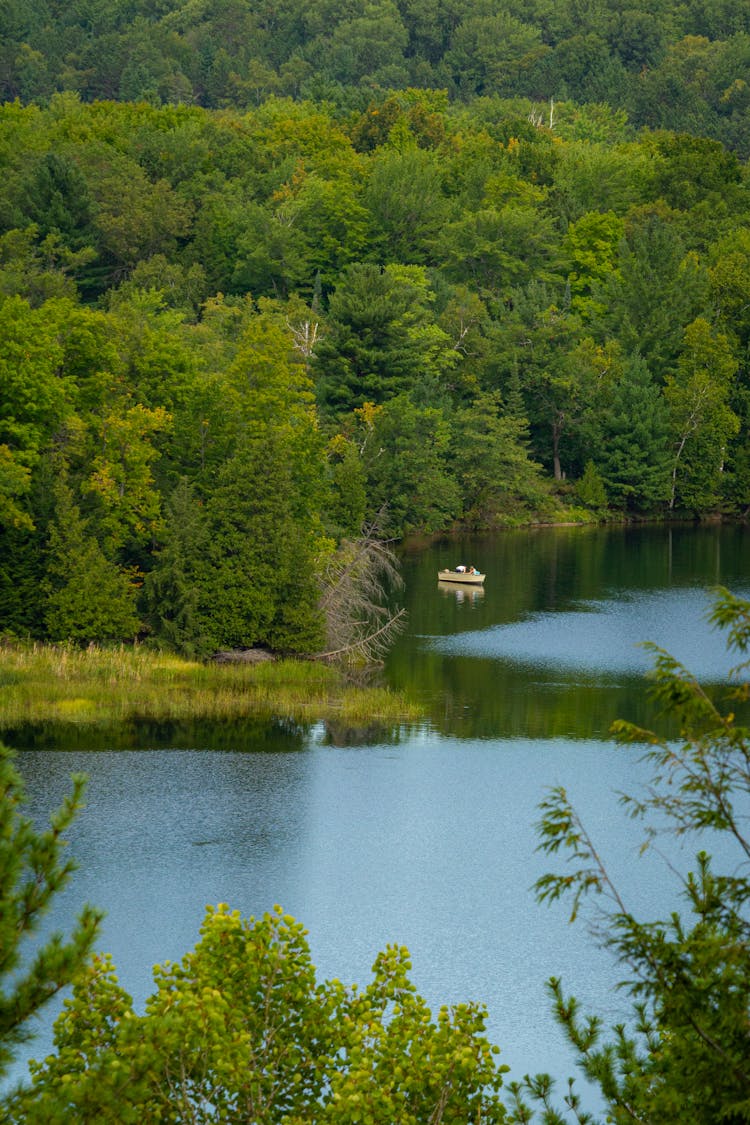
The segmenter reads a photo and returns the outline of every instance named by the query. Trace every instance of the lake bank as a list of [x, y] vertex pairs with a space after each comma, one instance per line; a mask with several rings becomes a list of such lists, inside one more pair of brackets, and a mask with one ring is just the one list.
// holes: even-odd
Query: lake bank
[[0, 685], [3, 689], [0, 707], [0, 731], [30, 724], [61, 723], [95, 727], [133, 721], [177, 722], [200, 719], [213, 721], [271, 717], [305, 723], [328, 721], [351, 726], [419, 721], [421, 712], [403, 693], [380, 687], [352, 685], [337, 669], [317, 662], [290, 660], [269, 661], [258, 664], [204, 664], [136, 647], [77, 649], [73, 647], [13, 643], [0, 646]]
[[[140, 1009], [153, 989], [152, 965], [181, 958], [195, 943], [206, 903], [227, 902], [244, 916], [259, 916], [278, 902], [309, 930], [313, 961], [321, 977], [361, 982], [379, 950], [394, 942], [409, 947], [416, 987], [432, 1009], [473, 999], [488, 1005], [488, 1036], [516, 1076], [542, 1069], [563, 1081], [575, 1064], [552, 1015], [544, 981], [554, 975], [608, 1026], [626, 1019], [616, 970], [582, 927], [569, 927], [566, 908], [540, 909], [529, 888], [550, 867], [536, 849], [539, 805], [552, 785], [565, 786], [633, 911], [652, 920], [681, 905], [668, 869], [654, 849], [640, 857], [641, 832], [622, 812], [617, 793], [637, 791], [644, 778], [637, 754], [613, 743], [609, 731], [616, 717], [651, 727], [655, 721], [645, 678], [651, 660], [639, 643], [648, 639], [673, 652], [705, 682], [723, 684], [728, 662], [723, 638], [708, 626], [709, 588], [720, 584], [750, 597], [750, 531], [744, 527], [549, 529], [468, 537], [402, 555], [406, 627], [388, 655], [382, 677], [395, 693], [419, 700], [427, 719], [382, 738], [321, 723], [263, 723], [251, 719], [187, 724], [152, 723], [111, 732], [70, 722], [66, 729], [0, 733], [15, 750], [28, 793], [27, 814], [40, 825], [68, 791], [70, 773], [87, 774], [86, 806], [71, 832], [70, 849], [80, 869], [44, 925], [64, 932], [87, 900], [107, 911], [100, 948], [112, 954], [122, 983]], [[437, 571], [461, 558], [481, 563], [488, 577], [482, 592], [438, 588]], [[51, 1011], [40, 1024], [38, 1041], [19, 1052], [18, 1079], [29, 1057], [43, 1058], [51, 1049]]]

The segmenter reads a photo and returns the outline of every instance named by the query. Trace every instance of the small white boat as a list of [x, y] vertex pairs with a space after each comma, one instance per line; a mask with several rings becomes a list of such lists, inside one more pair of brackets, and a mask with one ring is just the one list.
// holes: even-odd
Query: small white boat
[[438, 573], [438, 581], [443, 582], [449, 582], [466, 584], [471, 585], [482, 585], [485, 580], [485, 574], [464, 572], [453, 570], [440, 570]]

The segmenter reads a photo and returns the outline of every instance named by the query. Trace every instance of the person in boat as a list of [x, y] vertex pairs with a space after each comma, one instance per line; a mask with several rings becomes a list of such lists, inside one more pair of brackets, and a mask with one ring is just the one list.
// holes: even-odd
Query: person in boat
[[468, 573], [471, 575], [478, 575], [480, 572], [472, 565], [471, 564], [468, 568]]
[[465, 565], [461, 564], [460, 564], [456, 566], [456, 572], [461, 573], [465, 573], [467, 569]]

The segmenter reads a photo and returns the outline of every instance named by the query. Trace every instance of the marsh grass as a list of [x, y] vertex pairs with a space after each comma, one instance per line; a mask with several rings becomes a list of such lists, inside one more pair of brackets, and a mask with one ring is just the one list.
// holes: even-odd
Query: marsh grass
[[105, 725], [132, 720], [220, 720], [256, 717], [290, 719], [300, 723], [332, 720], [357, 728], [375, 723], [409, 723], [423, 718], [418, 709], [399, 694], [384, 689], [352, 687], [335, 669], [320, 663], [288, 660], [249, 665], [203, 664], [137, 647], [88, 648], [10, 643], [0, 646], [0, 730], [32, 723], [73, 722], [84, 725]]

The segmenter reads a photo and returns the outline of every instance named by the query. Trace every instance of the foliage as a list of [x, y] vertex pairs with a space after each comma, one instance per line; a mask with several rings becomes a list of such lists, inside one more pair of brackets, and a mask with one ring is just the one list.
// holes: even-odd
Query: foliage
[[[549, 982], [557, 1014], [584, 1074], [600, 1088], [609, 1121], [663, 1123], [747, 1122], [750, 1118], [747, 1033], [750, 998], [750, 959], [748, 955], [748, 907], [750, 888], [746, 872], [750, 846], [746, 830], [750, 774], [750, 731], [736, 719], [735, 710], [750, 700], [746, 659], [734, 670], [739, 682], [730, 691], [731, 710], [725, 710], [673, 656], [651, 645], [655, 659], [653, 699], [679, 732], [664, 736], [619, 720], [612, 729], [622, 743], [646, 745], [642, 755], [652, 774], [642, 794], [626, 794], [621, 799], [628, 814], [645, 823], [645, 847], [653, 846], [664, 833], [693, 842], [702, 835], [714, 840], [722, 858], [718, 865], [704, 849], [696, 853], [694, 869], [678, 877], [685, 909], [660, 920], [642, 921], [628, 908], [598, 849], [563, 788], [554, 789], [541, 806], [540, 849], [547, 855], [565, 854], [570, 866], [562, 873], [544, 874], [535, 887], [542, 902], [568, 897], [573, 921], [591, 892], [608, 904], [597, 913], [595, 933], [626, 974], [623, 984], [632, 996], [631, 1018], [605, 1037], [599, 1017], [581, 1015], [574, 999], [566, 998], [559, 980]], [[727, 631], [728, 647], [744, 656], [750, 646], [750, 602], [721, 589], [717, 592], [710, 620]], [[549, 1080], [526, 1081], [526, 1093], [543, 1106], [552, 1107]], [[520, 1085], [515, 1087], [516, 1107], [510, 1120], [531, 1121]], [[544, 1121], [564, 1120], [549, 1107]], [[574, 1114], [576, 1120], [594, 1120]]]
[[195, 656], [201, 649], [201, 629], [198, 617], [198, 589], [195, 568], [204, 548], [207, 532], [206, 522], [189, 483], [184, 477], [178, 484], [169, 500], [167, 517], [160, 549], [156, 554], [153, 568], [146, 577], [144, 594], [147, 616], [152, 629], [160, 640], [187, 657]]
[[55, 485], [56, 509], [49, 536], [45, 615], [46, 634], [53, 640], [70, 640], [87, 643], [96, 640], [114, 640], [133, 639], [140, 630], [140, 621], [136, 611], [136, 590], [133, 576], [126, 573], [107, 557], [81, 517], [65, 479], [61, 477]]
[[670, 506], [674, 506], [676, 501], [694, 509], [706, 509], [718, 503], [721, 475], [730, 438], [739, 431], [740, 421], [728, 405], [732, 381], [737, 369], [737, 362], [725, 336], [714, 332], [703, 318], [698, 318], [685, 329], [685, 348], [679, 359], [675, 374], [668, 377], [665, 389], [665, 396], [671, 415], [675, 438]]
[[[330, 554], [387, 509], [386, 536], [563, 518], [559, 498], [592, 460], [606, 491], [601, 516], [746, 513], [750, 462], [748, 180], [742, 157], [720, 142], [729, 130], [750, 149], [750, 100], [742, 101], [747, 34], [708, 13], [660, 10], [647, 29], [638, 11], [507, 9], [383, 4], [252, 10], [241, 0], [218, 12], [167, 5], [116, 13], [105, 4], [88, 32], [76, 13], [14, 5], [1, 15], [0, 87], [23, 61], [22, 99], [40, 81], [43, 100], [0, 104], [0, 536], [0, 627], [40, 638], [75, 637], [81, 642], [146, 634], [191, 655], [232, 644], [310, 653], [325, 645], [317, 592]], [[689, 114], [671, 129], [642, 98], [650, 84]], [[66, 530], [55, 511], [54, 467], [64, 462], [72, 521]], [[697, 121], [707, 113], [720, 136], [701, 136]], [[53, 27], [67, 44], [58, 57]]]
[[581, 502], [592, 509], [601, 511], [606, 508], [607, 497], [603, 481], [593, 461], [589, 459], [586, 463], [582, 477], [576, 483], [576, 493]]
[[107, 958], [94, 958], [55, 1025], [55, 1051], [43, 1063], [33, 1064], [33, 1086], [11, 1106], [10, 1120], [37, 1122], [75, 1118], [101, 1121], [242, 1122], [398, 1122], [501, 1122], [506, 1118], [499, 1096], [503, 1073], [484, 1034], [484, 1011], [473, 1003], [440, 1010], [436, 1021], [410, 981], [408, 951], [390, 946], [375, 961], [372, 981], [362, 991], [333, 980], [317, 983], [303, 927], [280, 909], [248, 921], [221, 905], [208, 909], [197, 946], [180, 961], [155, 968], [155, 989], [142, 1016], [136, 1015]]
[[67, 883], [75, 865], [64, 853], [67, 832], [82, 803], [84, 780], [81, 775], [74, 775], [72, 789], [58, 810], [51, 814], [48, 828], [39, 831], [21, 811], [25, 799], [23, 783], [14, 765], [11, 753], [0, 745], [0, 964], [0, 1077], [5, 1076], [18, 1046], [33, 1037], [32, 1019], [44, 1004], [67, 986], [81, 969], [97, 936], [100, 914], [90, 907], [83, 908], [68, 938], [56, 932], [40, 940], [38, 934], [42, 920], [51, 902]]
[[[702, 139], [707, 136], [748, 153], [748, 97], [746, 81], [750, 21], [741, 5], [698, 2], [685, 6], [665, 2], [653, 10], [580, 7], [568, 0], [554, 6], [511, 2], [502, 8], [468, 0], [459, 7], [413, 0], [397, 5], [386, 0], [337, 6], [323, 0], [311, 6], [288, 0], [283, 5], [255, 7], [243, 2], [214, 9], [137, 5], [124, 9], [104, 3], [93, 20], [77, 9], [35, 8], [21, 2], [9, 6], [2, 19], [2, 100], [45, 103], [59, 91], [73, 91], [86, 102], [120, 100], [170, 108], [176, 130], [183, 128], [193, 107], [249, 112], [273, 97], [316, 98], [335, 103], [356, 119], [360, 152], [387, 143], [393, 133], [430, 148], [442, 139], [448, 99], [470, 103], [498, 97], [534, 99], [536, 120], [567, 126], [586, 139], [621, 138], [626, 122], [656, 130], [676, 129], [702, 138], [696, 142], [658, 145], [666, 173], [659, 181], [665, 197], [682, 194], [685, 161], [716, 166], [706, 182], [731, 183], [736, 170]], [[48, 209], [52, 228], [70, 239], [72, 218], [95, 221], [96, 201], [80, 187], [75, 163], [64, 150], [53, 155], [39, 152], [24, 176], [31, 214]]]
[[614, 504], [625, 509], [647, 511], [656, 507], [665, 500], [668, 492], [668, 452], [665, 438], [666, 424], [666, 407], [644, 361], [637, 353], [626, 361], [620, 378], [613, 387], [609, 401], [604, 407], [598, 420], [600, 442], [599, 463], [606, 492]]
[[456, 476], [462, 491], [464, 521], [476, 527], [492, 526], [511, 519], [531, 505], [538, 511], [544, 511], [548, 504], [546, 487], [537, 464], [529, 457], [527, 449], [527, 427], [524, 420], [503, 413], [500, 396], [496, 393], [478, 396], [474, 402], [457, 412], [453, 425], [453, 452]]
[[[415, 403], [412, 397], [402, 393], [371, 412], [372, 424], [363, 458], [366, 468], [371, 515], [384, 512], [383, 533], [392, 537], [406, 530], [417, 529], [438, 530], [446, 525], [459, 509], [459, 490], [450, 465], [450, 428], [444, 412], [435, 407]], [[359, 414], [363, 421], [368, 416], [364, 410]]]

